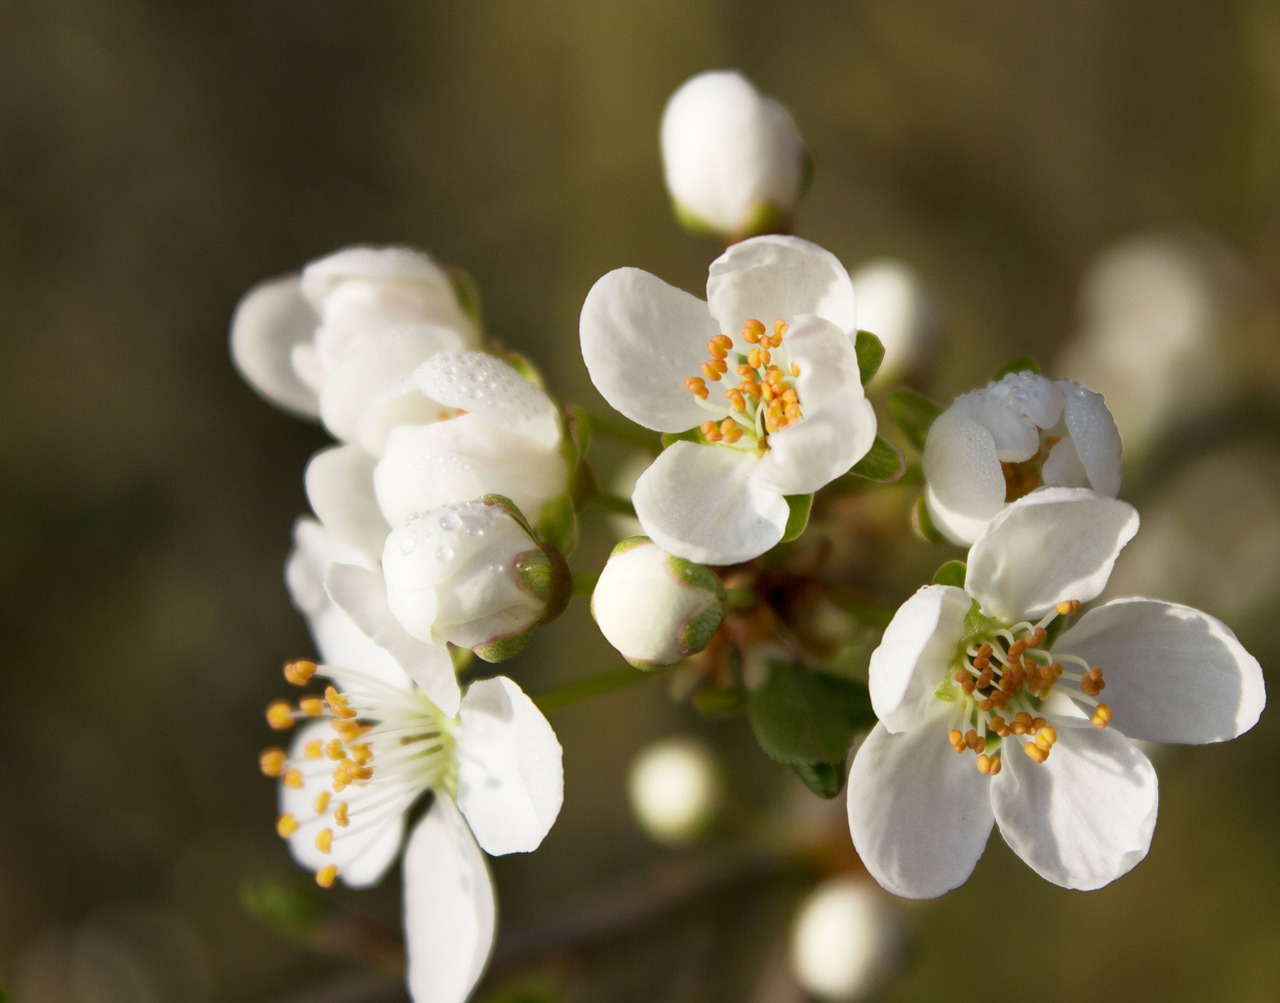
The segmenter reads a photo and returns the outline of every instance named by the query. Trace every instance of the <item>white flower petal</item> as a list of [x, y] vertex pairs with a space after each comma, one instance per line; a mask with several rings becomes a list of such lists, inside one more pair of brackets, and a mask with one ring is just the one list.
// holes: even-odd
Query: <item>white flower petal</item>
[[[350, 887], [367, 887], [379, 881], [397, 858], [403, 836], [405, 806], [394, 806], [363, 819], [357, 814], [349, 828], [338, 827], [329, 812], [319, 816], [315, 810], [317, 796], [329, 792], [332, 798], [334, 764], [326, 757], [308, 758], [303, 751], [306, 744], [317, 740], [325, 744], [335, 737], [328, 721], [313, 721], [300, 726], [291, 744], [289, 765], [298, 767], [303, 779], [303, 786], [297, 789], [280, 784], [280, 811], [292, 816], [300, 825], [288, 841], [291, 854], [303, 866], [315, 872], [329, 865], [337, 866], [340, 879]], [[333, 805], [345, 800], [350, 811], [358, 813], [362, 802], [382, 798], [376, 787], [353, 786], [346, 788], [340, 796], [332, 799]], [[324, 853], [315, 845], [317, 837], [326, 827], [334, 833], [330, 852]]]
[[1077, 383], [1064, 380], [1058, 382], [1065, 399], [1064, 422], [1089, 480], [1089, 485], [1099, 494], [1114, 498], [1119, 492], [1121, 476], [1121, 442], [1118, 429], [1102, 395], [1091, 391]]
[[1074, 442], [1070, 437], [1065, 437], [1053, 445], [1041, 468], [1041, 478], [1044, 486], [1063, 487], [1090, 487], [1088, 475], [1081, 461]]
[[846, 472], [869, 451], [876, 438], [876, 419], [873, 407], [861, 394], [850, 394], [831, 401], [819, 410], [805, 414], [802, 420], [768, 435], [769, 449], [755, 467], [751, 477], [756, 483], [782, 495], [808, 494], [815, 492]]
[[317, 304], [337, 285], [349, 279], [400, 281], [422, 286], [437, 295], [453, 298], [452, 287], [447, 275], [426, 253], [407, 247], [354, 245], [335, 251], [307, 265], [302, 274], [303, 289], [308, 299]]
[[916, 728], [929, 712], [935, 694], [948, 676], [964, 632], [964, 620], [971, 606], [970, 596], [962, 589], [949, 586], [929, 585], [921, 588], [901, 606], [886, 629], [880, 644], [870, 657], [869, 686], [873, 709], [886, 729], [895, 734]]
[[484, 352], [459, 351], [438, 353], [413, 372], [412, 380], [427, 397], [450, 407], [459, 408], [483, 417], [498, 434], [513, 434], [530, 440], [549, 450], [557, 448], [562, 436], [557, 407], [547, 394], [503, 360]]
[[483, 849], [492, 855], [531, 851], [539, 846], [560, 812], [563, 799], [562, 749], [552, 728], [530, 698], [510, 678], [498, 677], [472, 683], [463, 699], [457, 733], [458, 788], [457, 804]]
[[846, 269], [834, 255], [817, 245], [799, 238], [779, 235], [765, 235], [731, 245], [710, 267], [707, 290], [710, 312], [724, 333], [737, 338], [748, 319], [757, 319], [770, 328], [776, 318], [790, 322], [801, 314], [814, 314], [832, 323], [849, 335], [856, 331], [853, 287]]
[[1040, 764], [1011, 749], [1002, 758], [1004, 768], [992, 781], [992, 802], [1001, 833], [1011, 848], [1042, 877], [1063, 887], [1085, 890], [1100, 888], [1124, 874], [1144, 858], [1148, 850], [1156, 820], [1158, 797], [1156, 773], [1148, 760], [1126, 737], [1112, 730], [1071, 729], [1061, 733], [1046, 763]]
[[464, 1003], [485, 969], [495, 939], [496, 905], [491, 877], [484, 858], [451, 799], [440, 795], [412, 832], [405, 851], [404, 874], [405, 931], [408, 989], [414, 1003]]
[[1055, 649], [1081, 657], [1102, 668], [1107, 687], [1102, 697], [1113, 709], [1115, 727], [1128, 737], [1161, 742], [1202, 743], [1224, 741], [1248, 731], [1257, 721], [1267, 701], [1260, 663], [1244, 649], [1228, 627], [1211, 616], [1190, 607], [1143, 598], [1116, 600], [1089, 611], [1056, 642]]
[[380, 553], [390, 528], [381, 513], [373, 489], [373, 473], [376, 459], [359, 447], [349, 445], [333, 447], [315, 454], [307, 466], [304, 479], [309, 502], [322, 523], [343, 539], [374, 558]]
[[300, 377], [292, 362], [294, 349], [311, 343], [318, 321], [317, 315], [303, 297], [298, 276], [291, 275], [259, 283], [238, 302], [232, 322], [230, 337], [232, 359], [245, 380], [259, 393], [274, 404], [304, 416], [314, 418], [320, 415], [316, 391]]
[[801, 315], [793, 319], [779, 349], [774, 350], [774, 355], [781, 355], [799, 371], [792, 379], [805, 414], [823, 407], [831, 400], [846, 398], [851, 395], [861, 398], [865, 397], [852, 337], [836, 325], [816, 315]]
[[848, 814], [854, 846], [871, 875], [891, 893], [910, 898], [934, 898], [966, 881], [984, 850], [993, 820], [987, 777], [978, 772], [971, 756], [955, 754], [948, 741], [945, 707], [916, 728], [896, 736], [877, 724], [855, 755], [848, 783]]
[[784, 497], [756, 483], [751, 475], [758, 461], [754, 454], [723, 446], [697, 444], [681, 441], [664, 451], [637, 481], [632, 500], [645, 533], [663, 549], [685, 559], [705, 564], [726, 565], [748, 560], [766, 552], [782, 539], [790, 511]]
[[991, 432], [959, 411], [950, 409], [937, 417], [929, 431], [923, 452], [922, 463], [926, 484], [925, 500], [930, 517], [941, 532], [955, 544], [968, 544], [976, 540], [988, 523], [1003, 507], [1007, 489]]
[[[456, 347], [461, 336], [447, 328], [417, 324], [390, 328], [366, 333], [356, 345], [336, 360], [325, 381], [320, 396], [320, 412], [326, 428], [338, 439], [352, 442], [359, 435], [361, 423], [375, 424], [366, 413], [376, 400], [381, 407], [397, 411], [403, 408], [404, 401], [385, 393], [400, 379], [428, 358], [446, 348]], [[366, 428], [366, 439], [376, 439]]]
[[389, 685], [409, 689], [411, 682], [404, 670], [391, 654], [368, 638], [343, 611], [334, 605], [324, 587], [324, 579], [329, 566], [335, 562], [373, 568], [374, 562], [367, 553], [343, 541], [333, 532], [311, 519], [304, 518], [297, 521], [294, 528], [294, 547], [286, 564], [286, 583], [295, 607], [306, 619], [322, 661], [330, 664], [355, 668]]
[[969, 553], [966, 587], [988, 615], [1012, 621], [1037, 618], [1062, 601], [1074, 599], [1085, 603], [1098, 595], [1105, 586], [1119, 552], [1138, 531], [1138, 515], [1132, 505], [1082, 489], [1042, 488], [1004, 508], [993, 520]]
[[642, 426], [659, 431], [677, 432], [698, 426], [708, 416], [684, 385], [686, 379], [700, 375], [700, 367], [709, 357], [705, 346], [719, 332], [704, 302], [638, 268], [620, 268], [601, 277], [587, 294], [580, 317], [580, 339], [584, 362], [597, 389], [614, 409]]
[[[353, 565], [337, 564], [330, 567], [325, 577], [325, 588], [334, 604], [348, 615], [365, 635], [390, 653], [432, 702], [447, 716], [456, 716], [460, 703], [460, 691], [452, 661], [445, 646], [419, 641], [407, 633], [388, 607], [385, 584], [381, 575]], [[361, 666], [343, 666], [358, 670]]]

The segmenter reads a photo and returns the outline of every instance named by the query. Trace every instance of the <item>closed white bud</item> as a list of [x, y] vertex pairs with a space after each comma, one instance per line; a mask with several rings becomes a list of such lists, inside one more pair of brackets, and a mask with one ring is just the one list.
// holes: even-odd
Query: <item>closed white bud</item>
[[631, 537], [617, 544], [599, 578], [591, 600], [592, 613], [602, 633], [627, 661], [638, 668], [647, 669], [670, 665], [705, 648], [724, 619], [725, 593], [719, 578], [709, 568], [667, 553], [646, 537]]
[[914, 269], [903, 261], [890, 258], [870, 260], [849, 274], [854, 288], [858, 327], [877, 336], [885, 349], [884, 359], [871, 382], [877, 386], [888, 386], [912, 375], [922, 368], [936, 347], [938, 332], [934, 308], [922, 282]]
[[808, 153], [789, 111], [776, 101], [760, 94], [749, 80], [735, 71], [713, 71], [700, 74], [685, 82], [669, 99], [662, 118], [661, 144], [666, 184], [681, 220], [688, 228], [738, 238], [785, 229], [805, 186]]
[[899, 965], [902, 957], [902, 934], [900, 920], [886, 896], [864, 879], [843, 875], [823, 882], [804, 900], [793, 921], [790, 943], [790, 962], [793, 975], [804, 991], [827, 1003], [851, 1003], [874, 994]]
[[628, 796], [635, 817], [646, 833], [659, 842], [674, 845], [688, 844], [705, 834], [715, 819], [723, 802], [723, 783], [719, 766], [711, 749], [702, 741], [688, 737], [671, 737], [648, 744], [633, 760], [628, 773]]
[[452, 504], [415, 516], [387, 537], [382, 562], [389, 608], [407, 632], [422, 641], [445, 641], [472, 650], [488, 661], [501, 661], [517, 653], [525, 645], [533, 628], [562, 611], [568, 592], [568, 575], [561, 557], [542, 548], [509, 502], [496, 496]]

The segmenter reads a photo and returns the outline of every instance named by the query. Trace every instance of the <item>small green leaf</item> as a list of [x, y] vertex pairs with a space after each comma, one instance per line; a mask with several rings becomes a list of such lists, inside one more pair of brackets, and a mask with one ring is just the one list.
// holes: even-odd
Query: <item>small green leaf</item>
[[727, 689], [707, 687], [695, 691], [691, 697], [691, 703], [695, 711], [705, 719], [716, 720], [727, 718], [739, 713], [747, 703], [747, 693], [744, 687], [735, 686]]
[[933, 579], [933, 584], [951, 586], [963, 588], [965, 583], [967, 567], [964, 561], [953, 560], [945, 563], [937, 571]]
[[998, 370], [994, 378], [997, 382], [1007, 375], [1020, 372], [1029, 372], [1037, 375], [1041, 373], [1040, 367], [1034, 358], [1029, 356], [1025, 356], [1010, 361]]
[[740, 230], [731, 235], [739, 240], [766, 234], [786, 234], [790, 227], [790, 214], [782, 208], [766, 203], [758, 203], [746, 220]]
[[899, 390], [889, 395], [887, 405], [891, 418], [915, 449], [922, 452], [929, 428], [942, 410], [940, 406], [922, 395], [909, 390]]
[[760, 747], [772, 759], [792, 766], [843, 763], [857, 731], [870, 727], [875, 721], [867, 688], [859, 683], [816, 672], [807, 667], [774, 661], [769, 681], [747, 697], [747, 714]]
[[574, 501], [570, 494], [566, 493], [547, 503], [539, 512], [537, 526], [539, 537], [550, 547], [564, 554], [571, 554], [577, 542], [577, 520]]
[[676, 433], [663, 433], [661, 437], [663, 449], [668, 448], [675, 443], [681, 441], [687, 441], [702, 445], [707, 445], [708, 441], [701, 431], [700, 426], [685, 431]]
[[826, 800], [834, 799], [843, 789], [846, 775], [845, 763], [796, 764], [791, 767], [813, 793]]
[[885, 352], [883, 344], [877, 336], [868, 331], [860, 330], [856, 333], [855, 348], [860, 374], [861, 381], [864, 386], [870, 382], [882, 363]]
[[897, 447], [877, 436], [870, 450], [854, 466], [849, 472], [851, 475], [879, 483], [891, 483], [900, 479], [907, 469], [903, 452]]
[[945, 538], [935, 526], [928, 512], [923, 493], [917, 497], [912, 510], [911, 529], [922, 540], [932, 543], [941, 543], [946, 542]]
[[812, 508], [813, 494], [786, 496], [785, 500], [789, 507], [789, 514], [784, 533], [782, 542], [789, 542], [798, 538], [805, 531]]
[[994, 629], [1000, 626], [1000, 621], [987, 616], [983, 613], [977, 600], [973, 600], [964, 622], [964, 633], [962, 644], [967, 645], [974, 640], [988, 634]]

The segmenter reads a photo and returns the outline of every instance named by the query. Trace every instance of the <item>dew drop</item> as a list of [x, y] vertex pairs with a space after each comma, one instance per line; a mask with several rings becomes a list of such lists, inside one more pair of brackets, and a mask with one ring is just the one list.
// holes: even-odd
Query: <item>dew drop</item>
[[452, 560], [454, 556], [454, 552], [453, 549], [447, 546], [442, 546], [436, 550], [435, 555], [436, 559], [442, 562], [448, 562]]
[[462, 525], [461, 520], [457, 514], [453, 512], [446, 512], [439, 517], [438, 523], [440, 528], [445, 531], [452, 531], [457, 529]]
[[415, 550], [417, 543], [416, 537], [410, 534], [405, 536], [401, 541], [399, 550], [402, 555], [409, 555]]

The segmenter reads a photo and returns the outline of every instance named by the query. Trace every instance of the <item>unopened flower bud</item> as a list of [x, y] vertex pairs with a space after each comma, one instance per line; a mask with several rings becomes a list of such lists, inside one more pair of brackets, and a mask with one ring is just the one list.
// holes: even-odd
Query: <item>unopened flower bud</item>
[[488, 661], [502, 661], [521, 650], [535, 627], [559, 614], [568, 598], [569, 578], [562, 556], [539, 545], [518, 511], [504, 499], [491, 495], [481, 499], [447, 505], [419, 515], [387, 536], [382, 563], [390, 609], [407, 632], [422, 641], [445, 641], [470, 649]]
[[721, 581], [708, 567], [669, 554], [645, 537], [631, 537], [619, 543], [606, 563], [590, 601], [593, 615], [604, 636], [632, 665], [646, 670], [672, 664], [705, 648], [724, 619], [726, 597]]
[[867, 881], [850, 876], [841, 876], [821, 883], [803, 902], [793, 921], [790, 946], [790, 964], [797, 982], [809, 994], [828, 1003], [849, 1003], [866, 998], [882, 986], [902, 960], [902, 933], [899, 919], [888, 899]]
[[938, 331], [933, 305], [920, 278], [907, 263], [893, 258], [880, 258], [866, 262], [850, 274], [855, 293], [858, 327], [877, 336], [884, 347], [885, 356], [871, 383], [878, 386], [889, 386], [916, 373], [932, 355], [937, 341]]
[[661, 123], [661, 144], [666, 183], [679, 217], [688, 229], [711, 232], [736, 239], [785, 229], [805, 185], [808, 153], [788, 110], [776, 101], [760, 94], [747, 78], [734, 71], [704, 72], [685, 82], [669, 99]]
[[719, 766], [710, 748], [702, 741], [687, 737], [671, 737], [654, 742], [642, 749], [630, 766], [628, 777], [628, 794], [633, 813], [641, 826], [654, 840], [671, 845], [688, 844], [706, 832], [715, 819], [723, 800], [723, 783]]

